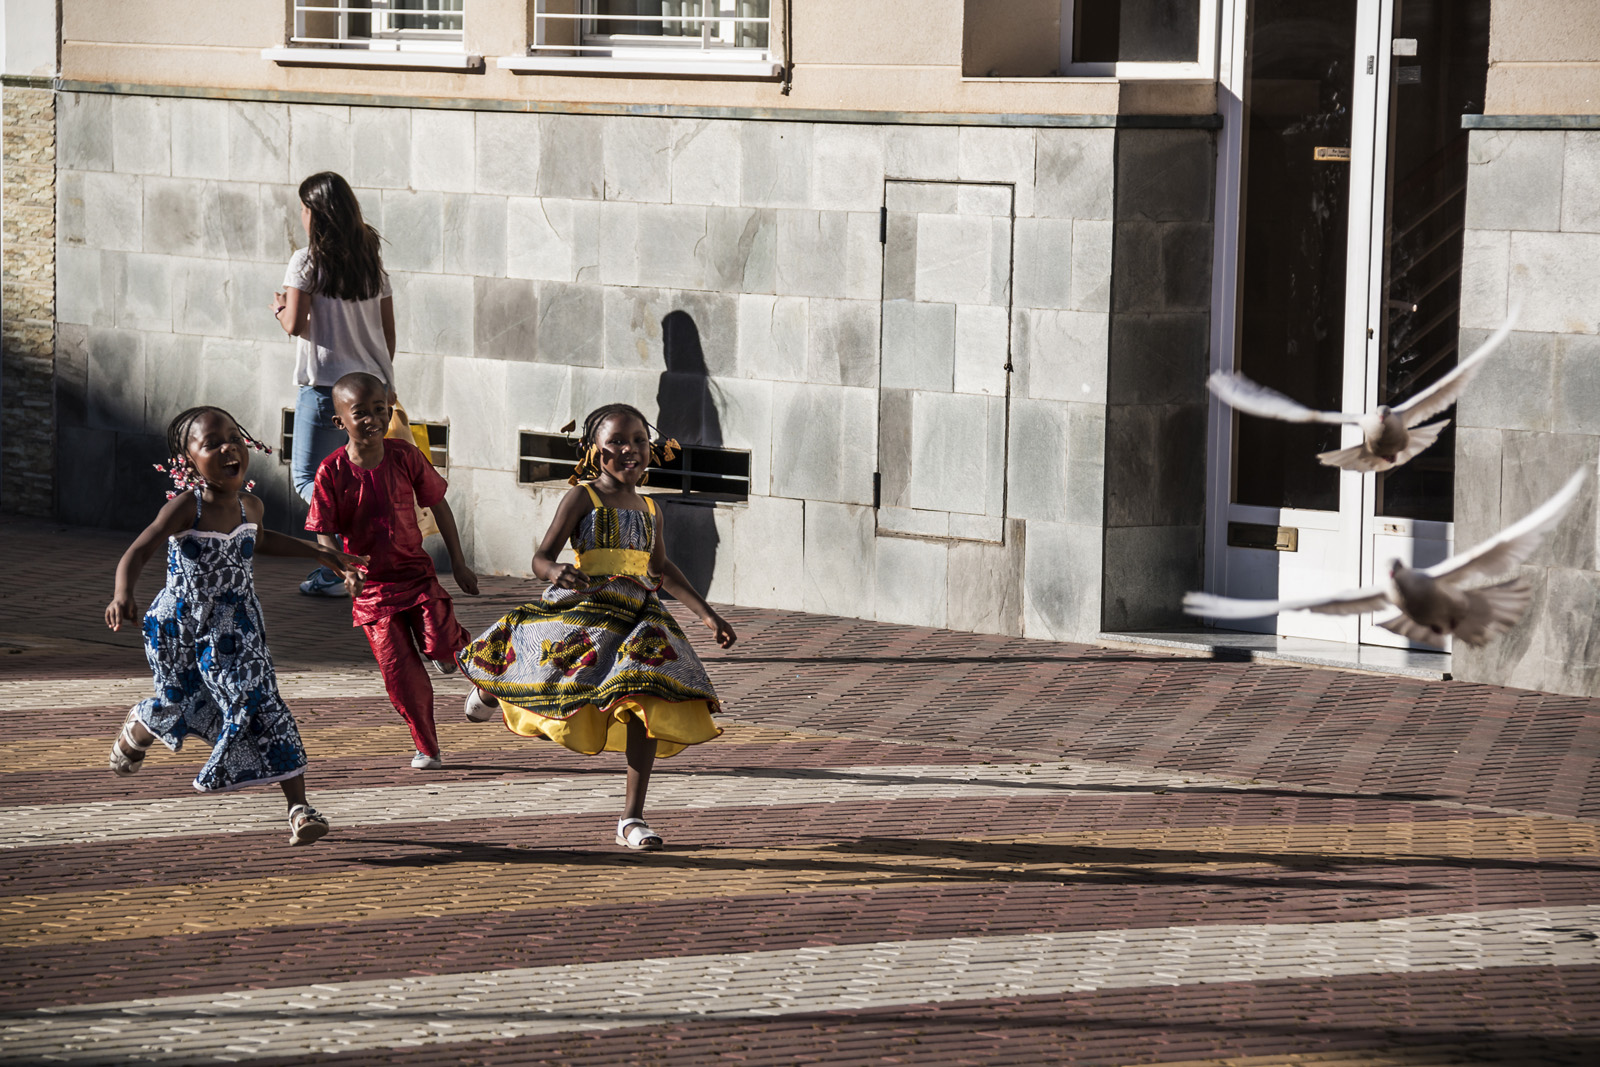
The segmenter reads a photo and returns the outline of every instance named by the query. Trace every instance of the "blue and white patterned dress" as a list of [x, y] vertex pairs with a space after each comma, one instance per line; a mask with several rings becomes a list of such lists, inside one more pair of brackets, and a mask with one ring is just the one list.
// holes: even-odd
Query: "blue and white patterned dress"
[[[179, 751], [186, 735], [202, 736], [212, 747], [211, 755], [192, 783], [198, 792], [219, 792], [290, 779], [302, 773], [308, 761], [293, 716], [278, 693], [274, 669], [267, 649], [261, 608], [254, 590], [252, 564], [258, 526], [246, 520], [241, 501], [241, 523], [229, 533], [190, 530], [168, 538], [166, 583], [143, 619], [145, 650], [154, 675], [156, 697], [141, 702], [135, 709], [142, 724], [172, 751]], [[195, 490], [197, 523], [202, 505], [200, 490]]]

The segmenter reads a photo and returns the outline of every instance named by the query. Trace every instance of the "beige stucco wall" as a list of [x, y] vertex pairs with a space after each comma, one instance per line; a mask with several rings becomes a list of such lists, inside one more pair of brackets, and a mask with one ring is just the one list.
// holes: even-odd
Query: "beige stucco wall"
[[1488, 114], [1533, 115], [1600, 114], [1600, 3], [1595, 0], [1493, 0], [1491, 11], [1490, 56], [1486, 108]]
[[[1148, 85], [1126, 92], [1112, 79], [962, 77], [966, 0], [806, 0], [793, 8], [793, 93], [783, 96], [776, 82], [680, 77], [630, 78], [587, 75], [517, 75], [495, 67], [494, 56], [522, 53], [529, 38], [530, 0], [467, 0], [467, 48], [488, 58], [483, 74], [284, 66], [260, 58], [261, 49], [284, 44], [290, 6], [283, 0], [233, 0], [226, 4], [195, 4], [190, 0], [63, 0], [62, 76], [68, 80], [220, 89], [355, 93], [375, 95], [585, 103], [925, 112], [1107, 115], [1121, 113], [1208, 114], [1216, 109], [1211, 84]], [[1038, 52], [1043, 5], [1035, 0], [978, 3], [986, 18], [981, 47], [1001, 56], [1002, 27], [1011, 27], [1026, 53]]]

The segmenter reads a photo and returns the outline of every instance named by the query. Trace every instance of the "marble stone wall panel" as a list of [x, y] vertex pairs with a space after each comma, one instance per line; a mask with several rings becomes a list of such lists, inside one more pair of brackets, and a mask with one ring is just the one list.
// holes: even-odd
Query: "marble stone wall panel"
[[317, 172], [333, 171], [348, 179], [352, 171], [353, 147], [350, 126], [350, 108], [346, 106], [307, 105], [295, 106], [289, 110], [289, 160], [288, 172], [292, 180], [298, 180]]
[[1203, 526], [1161, 525], [1130, 527], [1108, 527], [1104, 534], [1102, 625], [1108, 630], [1148, 630], [1188, 625], [1186, 616], [1180, 611], [1183, 592], [1202, 587]]
[[738, 365], [743, 376], [772, 381], [802, 382], [807, 380], [810, 302], [802, 298], [743, 295], [738, 298]]
[[460, 193], [447, 193], [443, 199], [443, 268], [445, 273], [494, 278], [507, 276], [508, 197], [482, 196]]
[[[374, 189], [409, 188], [412, 184], [411, 167], [413, 138], [411, 123], [414, 112], [407, 109], [380, 107], [351, 107], [352, 172], [348, 177], [354, 187]], [[288, 180], [298, 184], [306, 175], [289, 175]]]
[[607, 200], [627, 200], [651, 203], [665, 203], [671, 200], [671, 153], [676, 129], [673, 120], [660, 118], [612, 117], [602, 120], [603, 196]]
[[289, 168], [289, 110], [287, 105], [250, 101], [232, 101], [229, 105], [228, 133], [229, 151], [229, 178], [233, 180], [277, 183], [298, 182], [307, 175], [291, 175]]
[[946, 624], [948, 545], [939, 542], [899, 537], [877, 537], [875, 541], [875, 617], [881, 621], [928, 627], [943, 628]]
[[728, 206], [741, 204], [743, 138], [739, 124], [706, 119], [684, 119], [673, 122], [670, 137], [671, 201], [677, 203]]
[[850, 617], [874, 617], [876, 584], [875, 512], [869, 507], [810, 501], [805, 505], [804, 560], [802, 611]]
[[484, 111], [475, 113], [474, 154], [474, 189], [480, 193], [520, 196], [546, 195], [538, 189], [542, 165], [541, 150], [544, 129], [535, 115]]
[[809, 501], [773, 497], [752, 497], [737, 517], [735, 544], [731, 546], [734, 563], [734, 600], [742, 606], [799, 610], [805, 600], [805, 514]]
[[872, 475], [876, 468], [876, 434], [877, 394], [875, 390], [773, 382], [773, 451], [784, 459], [772, 471], [773, 493], [780, 496], [845, 503], [871, 504], [872, 498]]
[[114, 95], [111, 101], [113, 154], [115, 169], [119, 174], [168, 175], [171, 170], [170, 100], [152, 96]]
[[229, 139], [229, 104], [222, 100], [177, 98], [171, 101], [169, 106], [170, 150], [170, 171], [173, 176], [219, 180], [228, 179]]
[[811, 163], [813, 155], [813, 127], [808, 124], [780, 122], [745, 122], [740, 127], [740, 202], [745, 206], [787, 208], [806, 207], [811, 201]]
[[[1547, 431], [1553, 428], [1555, 387], [1560, 338], [1557, 334], [1514, 331], [1483, 363], [1456, 405], [1454, 416], [1457, 426]], [[1462, 350], [1468, 353], [1483, 343], [1492, 331], [1485, 329], [1463, 329], [1460, 334]]]
[[987, 544], [971, 541], [953, 542], [948, 549], [946, 584], [946, 626], [955, 630], [1020, 636], [1023, 631], [1023, 600], [1026, 524], [1018, 520], [1006, 520], [1003, 544]]
[[413, 109], [410, 114], [410, 165], [411, 184], [414, 189], [453, 193], [472, 193], [476, 188], [476, 123], [474, 113], [469, 111]]
[[1565, 136], [1561, 131], [1475, 130], [1469, 136], [1469, 191], [1465, 226], [1469, 229], [1558, 230], [1561, 222], [1562, 177]]
[[538, 120], [539, 137], [536, 195], [585, 199], [603, 199], [604, 154], [603, 133], [606, 119], [594, 116], [578, 115], [539, 115]]
[[1100, 631], [1102, 531], [1095, 527], [1037, 521], [1027, 523], [1024, 557], [1023, 596], [1023, 624], [1025, 636], [1049, 640], [1092, 641]]
[[883, 203], [883, 184], [885, 173], [883, 127], [824, 123], [813, 127], [811, 205], [823, 210], [874, 211]]
[[477, 277], [472, 279], [475, 310], [473, 320], [473, 354], [481, 358], [528, 361], [537, 359], [540, 352], [539, 324], [541, 302], [534, 282], [526, 280]]

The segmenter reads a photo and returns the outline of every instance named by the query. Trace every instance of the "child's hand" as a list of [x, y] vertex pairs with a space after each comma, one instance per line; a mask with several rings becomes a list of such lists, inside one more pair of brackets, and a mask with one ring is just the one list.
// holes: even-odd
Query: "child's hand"
[[132, 622], [137, 616], [137, 607], [131, 596], [123, 595], [114, 597], [105, 610], [105, 622], [112, 631], [119, 631], [121, 626], [125, 622]]
[[459, 564], [452, 563], [452, 574], [455, 582], [460, 589], [469, 595], [477, 596], [479, 592], [478, 580], [474, 571], [464, 564]]
[[708, 627], [714, 630], [716, 643], [724, 649], [729, 648], [734, 644], [737, 638], [734, 630], [728, 622], [715, 612], [711, 612], [710, 616], [703, 620]]
[[592, 584], [588, 576], [570, 564], [560, 564], [558, 570], [550, 580], [552, 584], [560, 588], [575, 590], [586, 589]]
[[351, 568], [343, 573], [344, 584], [349, 596], [353, 599], [359, 596], [364, 588], [365, 576], [364, 572], [355, 568]]
[[276, 291], [273, 295], [271, 305], [275, 314], [281, 314], [282, 310], [287, 306], [285, 295], [282, 291]]
[[319, 547], [318, 554], [319, 562], [342, 576], [347, 576], [353, 571], [364, 571], [369, 562], [369, 557], [350, 554], [324, 545]]

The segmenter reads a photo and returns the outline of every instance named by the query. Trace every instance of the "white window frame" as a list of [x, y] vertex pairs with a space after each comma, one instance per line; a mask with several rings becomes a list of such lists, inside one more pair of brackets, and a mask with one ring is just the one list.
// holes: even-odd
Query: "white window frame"
[[1214, 80], [1217, 75], [1220, 9], [1218, 0], [1199, 0], [1197, 54], [1194, 61], [1170, 62], [1133, 61], [1078, 63], [1072, 61], [1076, 0], [1061, 0], [1059, 57], [1061, 74], [1074, 77], [1103, 77], [1124, 80]]
[[[467, 56], [464, 45], [465, 1], [459, 0], [460, 10], [408, 8], [397, 6], [399, 0], [372, 0], [364, 6], [355, 6], [353, 0], [333, 0], [324, 4], [309, 0], [294, 0], [290, 7], [292, 23], [286, 46], [262, 50], [262, 57], [283, 64], [304, 64], [388, 67], [466, 69], [482, 68], [482, 56]], [[430, 15], [453, 16], [460, 26], [453, 30], [402, 29], [395, 25], [397, 19]], [[312, 37], [307, 32], [308, 17], [334, 17], [337, 21], [336, 37]], [[366, 36], [351, 36], [350, 23], [352, 17], [371, 18], [371, 33]], [[432, 0], [439, 4], [449, 0]]]
[[[767, 0], [766, 15], [738, 15], [739, 4], [750, 0], [676, 0], [685, 5], [703, 3], [716, 5], [716, 18], [678, 13], [657, 15], [597, 15], [595, 0], [577, 0], [559, 5], [574, 10], [550, 11], [548, 0], [534, 0], [534, 38], [525, 55], [498, 58], [499, 67], [521, 73], [599, 72], [641, 74], [669, 74], [678, 73], [735, 77], [769, 78], [779, 76], [783, 66], [774, 59], [780, 22], [772, 15], [780, 0]], [[584, 32], [584, 25], [608, 21], [628, 22], [701, 23], [702, 31], [699, 36], [631, 35]], [[768, 42], [765, 48], [739, 46], [728, 42], [742, 23], [766, 24]], [[559, 23], [578, 23], [578, 43], [549, 43], [550, 31]]]

